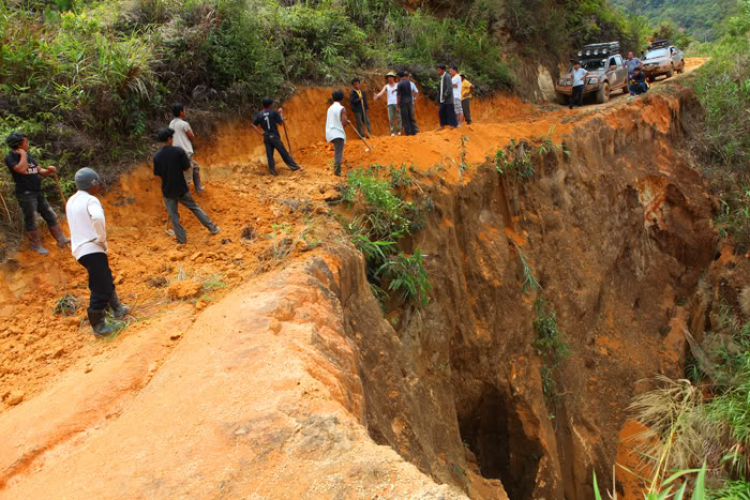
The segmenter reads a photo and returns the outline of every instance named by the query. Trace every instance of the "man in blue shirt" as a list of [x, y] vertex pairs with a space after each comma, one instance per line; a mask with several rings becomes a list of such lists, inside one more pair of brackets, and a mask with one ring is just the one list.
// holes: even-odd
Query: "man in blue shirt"
[[278, 111], [273, 108], [273, 101], [269, 96], [263, 99], [264, 109], [257, 114], [253, 122], [253, 126], [257, 133], [263, 136], [267, 155], [269, 171], [273, 176], [277, 176], [278, 174], [275, 168], [274, 151], [278, 150], [285, 164], [293, 171], [303, 170], [289, 154], [281, 141], [278, 129], [278, 125], [284, 126], [280, 108]]
[[581, 67], [580, 61], [575, 61], [573, 69], [569, 75], [572, 79], [572, 93], [570, 101], [570, 110], [576, 105], [582, 108], [583, 104], [583, 91], [586, 77], [588, 72]]
[[[628, 72], [628, 79], [632, 80], [634, 75], [637, 68], [642, 70], [642, 62], [640, 58], [635, 58], [633, 52], [629, 52], [628, 57], [625, 62]], [[636, 95], [632, 92], [631, 90], [631, 95]]]

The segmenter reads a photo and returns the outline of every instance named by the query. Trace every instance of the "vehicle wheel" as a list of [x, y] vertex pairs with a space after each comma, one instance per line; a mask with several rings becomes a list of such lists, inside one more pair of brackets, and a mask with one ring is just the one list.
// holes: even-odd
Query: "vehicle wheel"
[[674, 65], [673, 63], [670, 67], [670, 69], [666, 76], [668, 78], [670, 78], [674, 76], [675, 68], [674, 70]]
[[610, 95], [610, 90], [609, 85], [606, 81], [598, 91], [596, 95], [596, 99], [598, 104], [602, 104], [606, 103], [609, 99]]
[[684, 73], [685, 68], [685, 64], [684, 59], [682, 62], [681, 60], [681, 65], [679, 69], [676, 71], [680, 74]]
[[569, 97], [567, 95], [559, 93], [556, 93], [556, 100], [559, 104], [564, 105], [568, 105], [569, 101]]

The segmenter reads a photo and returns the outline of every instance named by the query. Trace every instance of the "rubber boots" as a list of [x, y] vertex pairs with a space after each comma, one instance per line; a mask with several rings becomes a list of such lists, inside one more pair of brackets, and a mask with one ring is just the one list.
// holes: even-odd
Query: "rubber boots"
[[56, 240], [58, 247], [64, 247], [70, 243], [70, 239], [65, 236], [59, 224], [56, 225], [49, 228], [50, 232]]
[[121, 303], [117, 294], [116, 289], [112, 294], [109, 305], [115, 318], [120, 319], [129, 313], [130, 309], [128, 306]]
[[27, 235], [29, 239], [32, 250], [37, 253], [41, 255], [46, 255], [50, 253], [49, 250], [45, 249], [42, 245], [41, 240], [41, 236], [38, 230], [28, 231]]
[[202, 193], [205, 191], [205, 187], [201, 184], [200, 173], [199, 169], [194, 167], [193, 172], [193, 181], [195, 186], [196, 192], [197, 193]]
[[87, 309], [88, 318], [93, 330], [93, 333], [98, 336], [104, 336], [108, 335], [113, 332], [113, 328], [107, 325], [105, 319], [106, 315], [106, 311], [102, 309], [101, 310]]

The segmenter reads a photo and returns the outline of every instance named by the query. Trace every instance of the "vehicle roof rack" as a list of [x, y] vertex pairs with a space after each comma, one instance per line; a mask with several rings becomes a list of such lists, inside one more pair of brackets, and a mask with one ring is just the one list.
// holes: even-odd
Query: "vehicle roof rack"
[[669, 40], [656, 40], [658, 41], [651, 42], [648, 47], [649, 50], [660, 48], [666, 48], [670, 46], [671, 46], [671, 44]]
[[587, 58], [601, 56], [606, 56], [619, 53], [620, 49], [620, 45], [618, 41], [594, 44], [589, 44], [583, 47], [577, 54], [579, 58]]

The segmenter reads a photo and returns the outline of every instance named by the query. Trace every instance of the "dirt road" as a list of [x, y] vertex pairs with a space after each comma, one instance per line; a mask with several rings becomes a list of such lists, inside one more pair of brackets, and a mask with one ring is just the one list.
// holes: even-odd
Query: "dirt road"
[[[293, 487], [318, 488], [323, 498], [342, 485], [323, 483], [346, 463], [346, 485], [361, 484], [370, 496], [381, 490], [397, 497], [445, 492], [390, 449], [376, 446], [361, 427], [361, 401], [343, 400], [343, 393], [359, 394], [354, 377], [339, 378], [339, 370], [356, 375], [357, 361], [349, 342], [327, 323], [344, 298], [294, 295], [312, 280], [334, 281], [339, 287], [354, 286], [341, 276], [331, 276], [331, 250], [342, 240], [325, 199], [335, 195], [339, 179], [332, 174], [332, 148], [323, 141], [321, 130], [329, 89], [305, 91], [285, 105], [297, 159], [307, 170], [292, 174], [281, 166], [279, 179], [266, 175], [260, 140], [244, 125], [226, 126], [213, 144], [199, 148], [209, 191], [197, 200], [223, 229], [213, 238], [188, 214], [182, 215], [190, 242], [179, 249], [164, 231], [166, 216], [157, 184], [146, 165], [137, 167], [103, 198], [111, 244], [111, 263], [122, 299], [134, 306], [129, 326], [119, 336], [104, 342], [93, 338], [83, 320], [88, 295], [84, 271], [66, 251], [55, 248], [46, 259], [25, 250], [3, 266], [0, 282], [0, 347], [4, 356], [0, 372], [0, 487], [7, 498], [44, 497], [64, 490], [70, 498], [164, 497], [165, 493], [197, 497], [248, 494], [269, 495]], [[370, 152], [350, 135], [345, 152], [347, 170], [374, 163], [408, 165], [424, 171], [431, 170], [444, 182], [458, 182], [461, 153], [469, 164], [478, 165], [513, 138], [550, 136], [556, 144], [577, 125], [623, 103], [623, 99], [574, 111], [525, 104], [511, 96], [476, 103], [474, 125], [454, 130], [424, 132], [415, 137], [375, 137]], [[56, 302], [67, 293], [77, 298], [83, 306], [70, 317], [52, 315]], [[423, 131], [436, 128], [437, 114], [431, 103], [420, 103], [417, 111]], [[341, 359], [323, 359], [310, 343], [322, 342]], [[384, 107], [372, 110], [377, 133], [384, 130]], [[160, 414], [160, 423], [142, 436], [140, 424]], [[192, 294], [179, 296], [184, 283], [197, 283]], [[247, 458], [260, 454], [267, 458], [262, 467]], [[77, 482], [80, 471], [89, 471], [87, 482]], [[119, 489], [113, 491], [111, 478], [119, 478]], [[307, 456], [305, 466], [293, 460]], [[330, 453], [330, 462], [319, 460]]]

